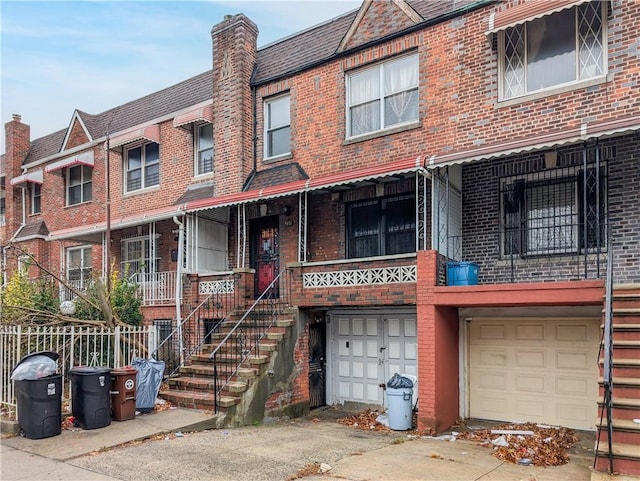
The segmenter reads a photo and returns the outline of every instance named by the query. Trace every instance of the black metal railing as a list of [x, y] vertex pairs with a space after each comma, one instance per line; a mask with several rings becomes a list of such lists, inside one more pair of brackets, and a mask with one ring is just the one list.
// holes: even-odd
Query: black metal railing
[[241, 306], [241, 296], [237, 284], [237, 275], [229, 274], [218, 283], [225, 288], [214, 289], [195, 307], [185, 305], [188, 315], [181, 320], [166, 320], [156, 321], [157, 328], [156, 333], [160, 341], [150, 357], [165, 362], [165, 375], [171, 377], [188, 361], [191, 356], [201, 351], [202, 347], [213, 342], [213, 336], [220, 328], [223, 322], [231, 317], [232, 313], [237, 312]]
[[260, 357], [260, 343], [290, 305], [290, 295], [291, 289], [289, 272], [284, 268], [253, 303], [251, 306], [229, 330], [225, 337], [221, 340], [209, 356], [214, 365], [215, 412], [218, 412], [221, 392], [238, 373], [241, 367], [249, 360], [250, 356]]
[[[604, 323], [598, 358], [603, 357], [603, 386], [604, 390], [603, 403], [600, 410], [600, 417], [593, 466], [595, 470], [598, 455], [601, 435], [604, 412], [606, 411], [606, 424], [608, 448], [609, 471], [610, 475], [614, 473], [612, 446], [613, 430], [612, 410], [613, 402], [613, 372], [612, 368], [613, 362], [613, 253], [610, 251], [607, 261], [605, 292], [605, 300]], [[608, 239], [611, 237], [610, 228], [606, 230]]]

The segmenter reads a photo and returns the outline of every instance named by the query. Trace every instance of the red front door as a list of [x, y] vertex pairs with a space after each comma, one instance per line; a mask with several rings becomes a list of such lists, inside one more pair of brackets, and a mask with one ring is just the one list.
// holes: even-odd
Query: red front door
[[[260, 296], [270, 285], [278, 273], [279, 261], [278, 217], [261, 219], [255, 223], [252, 249], [253, 265], [256, 272], [255, 279], [255, 293], [256, 297]], [[273, 286], [274, 288], [273, 294], [277, 296], [278, 291], [277, 286]]]

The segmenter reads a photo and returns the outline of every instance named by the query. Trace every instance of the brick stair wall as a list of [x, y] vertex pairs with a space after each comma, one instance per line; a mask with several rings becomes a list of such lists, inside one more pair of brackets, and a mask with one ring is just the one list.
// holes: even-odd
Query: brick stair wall
[[[223, 322], [219, 332], [212, 334], [212, 344], [202, 344], [199, 353], [191, 356], [180, 369], [177, 377], [170, 378], [159, 393], [160, 397], [179, 407], [215, 412], [214, 377], [214, 361], [208, 358], [211, 353], [236, 324], [237, 320]], [[226, 420], [224, 424], [243, 425], [243, 420], [235, 417], [235, 407], [242, 402], [251, 403], [253, 399], [242, 399], [247, 396], [253, 396], [255, 390], [249, 388], [266, 374], [268, 365], [273, 357], [277, 355], [279, 346], [283, 340], [289, 337], [291, 328], [296, 323], [291, 311], [281, 314], [260, 343], [259, 348], [248, 357], [220, 394], [218, 410]], [[232, 359], [238, 357], [230, 353], [231, 362], [218, 362], [217, 368], [219, 376], [235, 369], [237, 362]], [[227, 348], [223, 344], [222, 353]], [[250, 318], [244, 322], [252, 323]]]
[[[640, 284], [614, 286], [613, 295], [613, 361], [612, 365], [613, 377], [612, 410], [612, 448], [614, 473], [632, 476], [640, 476], [640, 423], [634, 422], [634, 419], [640, 419]], [[601, 472], [609, 472], [607, 420], [604, 400], [603, 375], [604, 361], [602, 357], [599, 361], [601, 376], [599, 380], [600, 387], [599, 410], [602, 414], [602, 422], [599, 416], [596, 426], [599, 431], [599, 444], [595, 466], [595, 470]]]

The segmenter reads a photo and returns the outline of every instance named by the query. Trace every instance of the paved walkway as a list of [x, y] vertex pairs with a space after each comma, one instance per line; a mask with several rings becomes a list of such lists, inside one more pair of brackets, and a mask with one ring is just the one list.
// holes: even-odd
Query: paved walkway
[[[330, 417], [309, 418], [273, 424], [230, 429], [197, 431], [213, 423], [208, 415], [195, 411], [178, 409], [143, 416], [95, 430], [63, 431], [60, 436], [39, 440], [31, 440], [19, 437], [3, 439], [0, 454], [2, 480], [96, 480], [151, 480], [268, 481], [292, 479], [298, 471], [314, 463], [325, 463], [332, 468], [325, 474], [305, 476], [302, 481], [327, 481], [331, 479], [355, 481], [394, 480], [398, 481], [435, 480], [480, 481], [519, 480], [554, 481], [565, 480], [590, 481], [590, 456], [573, 456], [569, 464], [549, 469], [505, 463], [492, 456], [490, 449], [468, 441], [453, 442], [411, 437], [401, 432], [369, 432], [343, 426]], [[153, 439], [143, 442], [134, 441], [146, 437]]]

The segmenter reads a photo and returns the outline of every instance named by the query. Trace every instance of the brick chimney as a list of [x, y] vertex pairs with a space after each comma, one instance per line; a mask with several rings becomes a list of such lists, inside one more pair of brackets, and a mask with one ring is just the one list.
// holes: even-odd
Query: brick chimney
[[22, 174], [22, 164], [28, 153], [30, 148], [30, 126], [22, 123], [20, 114], [14, 114], [11, 121], [5, 123], [5, 163], [4, 167], [5, 181], [5, 222], [7, 239], [15, 233], [22, 222], [21, 199], [21, 189], [12, 187], [10, 183], [11, 179]]
[[253, 168], [253, 112], [251, 88], [250, 84], [256, 60], [258, 28], [252, 21], [242, 14], [225, 16], [224, 20], [212, 28], [213, 85], [214, 149], [216, 168], [215, 193], [220, 194], [238, 192]]

